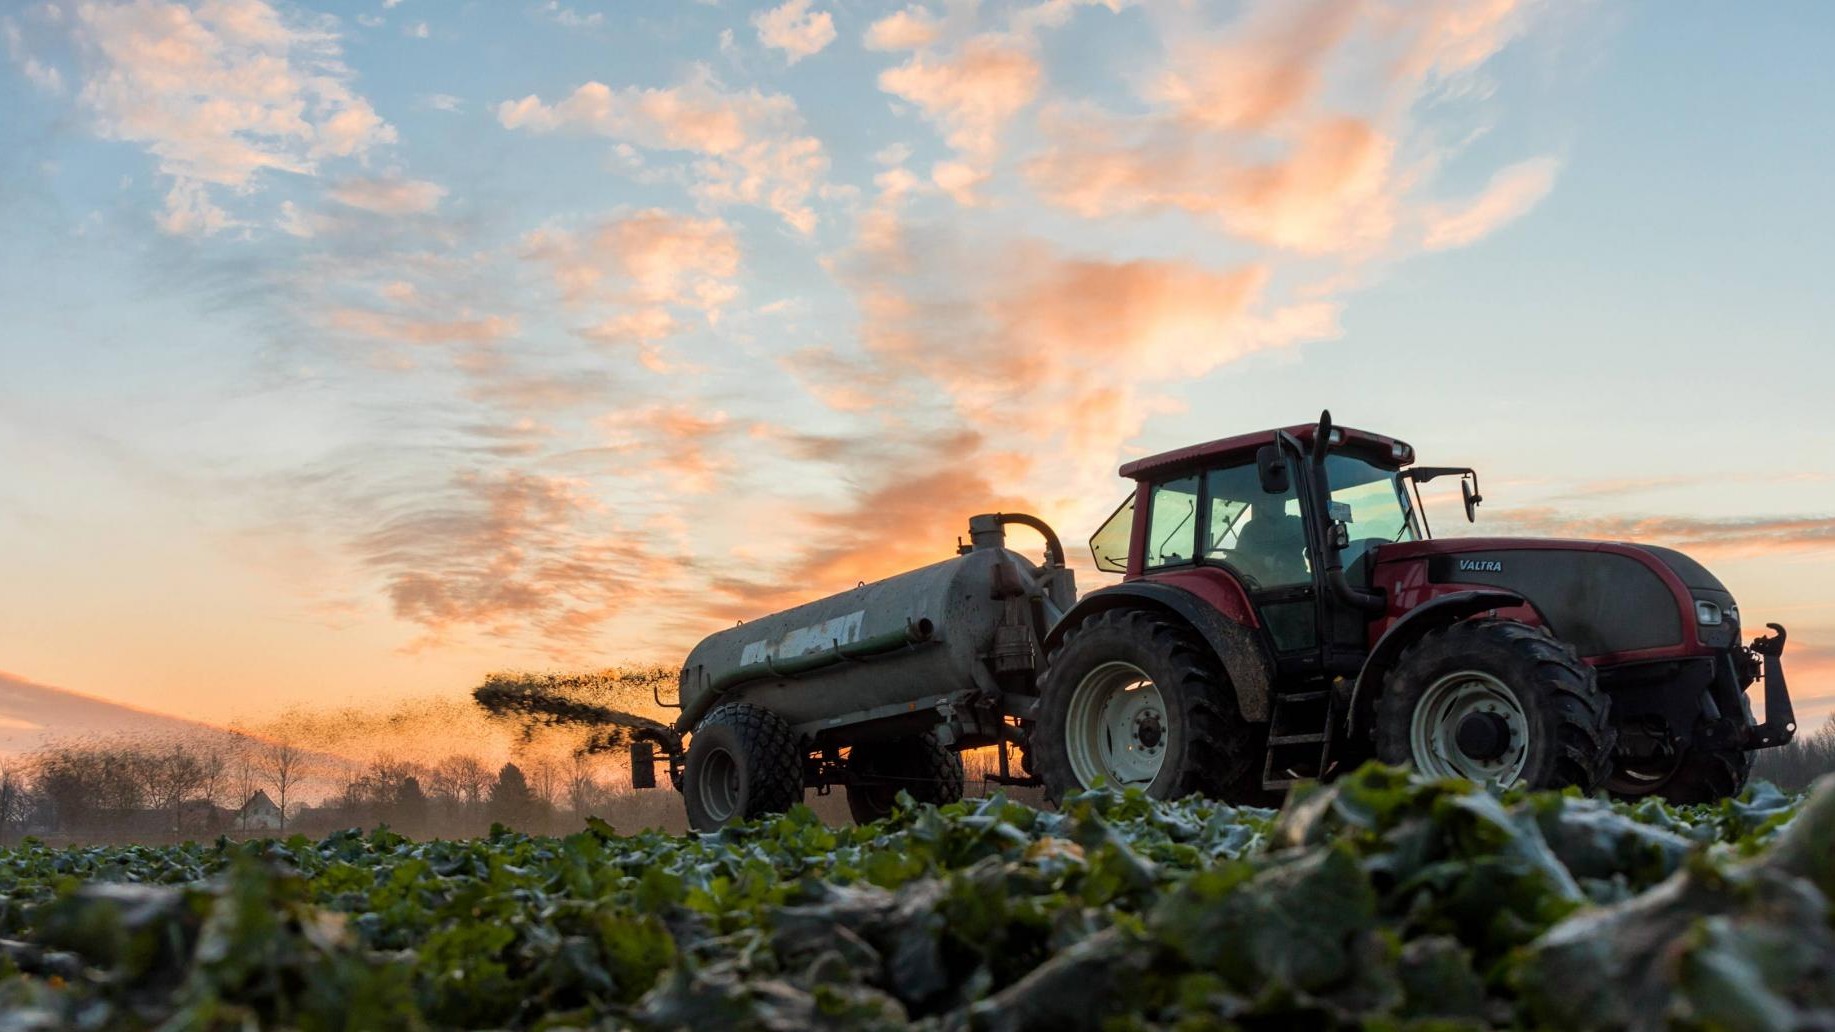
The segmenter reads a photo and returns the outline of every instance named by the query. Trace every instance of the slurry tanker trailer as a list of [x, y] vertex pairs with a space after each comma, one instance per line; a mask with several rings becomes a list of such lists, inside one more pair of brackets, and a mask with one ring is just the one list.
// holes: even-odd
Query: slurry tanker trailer
[[[920, 802], [953, 802], [964, 790], [963, 750], [988, 749], [1000, 783], [1041, 785], [1050, 799], [1098, 785], [1137, 786], [1160, 799], [1198, 792], [1237, 802], [1268, 802], [1300, 778], [1326, 779], [1373, 758], [1433, 775], [1699, 802], [1734, 794], [1745, 784], [1753, 751], [1788, 743], [1796, 729], [1782, 665], [1785, 629], [1744, 642], [1738, 604], [1702, 564], [1670, 548], [1619, 542], [1432, 535], [1418, 485], [1442, 477], [1459, 477], [1468, 521], [1482, 500], [1471, 468], [1415, 466], [1413, 448], [1394, 438], [1334, 425], [1328, 412], [1316, 423], [1232, 437], [1132, 461], [1119, 470], [1135, 487], [1089, 541], [1095, 567], [1122, 580], [1079, 597], [1058, 536], [1036, 516], [1002, 513], [973, 516], [955, 557], [716, 632], [691, 651], [680, 673], [677, 721], [636, 735], [632, 783], [654, 787], [659, 764], [683, 796], [692, 827], [702, 830], [790, 807], [810, 788], [844, 787], [854, 817], [866, 822], [888, 812], [901, 790]], [[1008, 547], [1007, 531], [1018, 526], [1044, 537], [1039, 562]], [[1765, 720], [1755, 720], [1747, 695], [1761, 685]]]

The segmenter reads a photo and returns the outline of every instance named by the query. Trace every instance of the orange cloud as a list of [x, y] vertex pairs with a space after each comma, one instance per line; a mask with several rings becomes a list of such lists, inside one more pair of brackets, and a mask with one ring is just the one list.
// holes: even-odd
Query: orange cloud
[[947, 142], [974, 166], [985, 166], [997, 152], [1001, 129], [1037, 97], [1043, 75], [1038, 61], [1027, 48], [1011, 37], [988, 34], [967, 39], [956, 52], [945, 56], [933, 56], [926, 51], [915, 54], [904, 63], [880, 73], [879, 88], [913, 104], [944, 133]]
[[77, 96], [102, 136], [139, 143], [158, 159], [160, 171], [175, 180], [160, 225], [169, 233], [212, 233], [235, 223], [211, 199], [210, 187], [247, 188], [264, 169], [312, 175], [321, 159], [355, 157], [396, 139], [395, 132], [351, 86], [352, 75], [342, 62], [333, 20], [286, 17], [263, 0], [241, 0], [193, 5], [144, 0], [130, 4], [81, 4], [65, 8], [82, 67], [83, 85]]
[[[1027, 178], [1045, 200], [1084, 217], [1114, 217], [1172, 209], [1205, 216], [1247, 242], [1307, 254], [1379, 255], [1398, 242], [1398, 229], [1420, 223], [1429, 247], [1448, 247], [1472, 241], [1529, 210], [1552, 186], [1554, 163], [1542, 158], [1504, 170], [1484, 193], [1463, 205], [1416, 204], [1440, 156], [1435, 150], [1411, 153], [1410, 109], [1429, 89], [1482, 63], [1521, 28], [1516, 4], [1491, 0], [1386, 7], [1356, 0], [1316, 0], [1303, 4], [1257, 4], [1218, 32], [1178, 23], [1180, 34], [1167, 36], [1167, 66], [1142, 76], [1145, 111], [1121, 116], [1080, 104], [1047, 105], [1039, 125], [1047, 145], [1024, 164]], [[1391, 55], [1372, 75], [1371, 53]]]
[[425, 319], [353, 307], [336, 309], [327, 314], [327, 322], [334, 329], [357, 336], [415, 344], [461, 343], [490, 344], [514, 334], [518, 328], [515, 320], [494, 315], [440, 319]]
[[420, 214], [432, 211], [447, 193], [445, 188], [435, 183], [392, 176], [349, 179], [335, 185], [330, 191], [331, 198], [341, 204], [379, 214], [390, 215]]
[[1319, 92], [1327, 59], [1355, 26], [1362, 0], [1314, 0], [1310, 2], [1253, 6], [1224, 41], [1185, 37], [1170, 40], [1169, 65], [1149, 80], [1146, 97], [1168, 107], [1179, 121], [1196, 127], [1264, 131], [1289, 116], [1307, 111]]
[[809, 200], [822, 186], [829, 164], [819, 140], [807, 133], [793, 99], [783, 95], [725, 89], [704, 66], [699, 68], [681, 85], [668, 88], [612, 88], [600, 82], [587, 82], [553, 106], [533, 95], [498, 105], [498, 120], [507, 129], [540, 132], [571, 131], [605, 136], [649, 149], [691, 152], [705, 157], [694, 166], [696, 192], [711, 203], [761, 205], [773, 211], [799, 232], [812, 233], [817, 219]]
[[939, 27], [927, 10], [916, 6], [910, 6], [876, 21], [870, 26], [863, 43], [871, 50], [913, 50], [933, 44], [939, 37]]
[[1462, 205], [1444, 206], [1428, 211], [1423, 243], [1429, 250], [1463, 246], [1488, 235], [1498, 228], [1520, 217], [1537, 204], [1552, 188], [1557, 168], [1552, 158], [1540, 158], [1507, 167], [1495, 173], [1486, 188], [1477, 196]]
[[810, 11], [810, 0], [787, 0], [782, 5], [755, 13], [751, 20], [760, 41], [766, 47], [783, 51], [790, 65], [825, 49], [836, 37], [832, 16], [826, 11]]
[[737, 294], [731, 282], [740, 269], [741, 250], [733, 230], [719, 218], [695, 219], [653, 208], [596, 223], [580, 231], [547, 228], [525, 235], [522, 255], [549, 267], [564, 297], [571, 302], [611, 300], [696, 308], [713, 315]]
[[1701, 518], [1676, 516], [1582, 515], [1551, 508], [1523, 508], [1500, 513], [1497, 521], [1518, 532], [1545, 536], [1642, 542], [1670, 546], [1697, 556], [1749, 556], [1835, 552], [1835, 516]]
[[365, 565], [382, 576], [397, 617], [421, 626], [434, 641], [461, 627], [512, 638], [533, 635], [565, 647], [584, 645], [595, 625], [639, 601], [640, 593], [634, 589], [656, 564], [637, 539], [603, 523], [600, 505], [582, 482], [515, 471], [458, 474], [443, 495], [427, 498], [418, 506], [390, 513], [352, 543]]

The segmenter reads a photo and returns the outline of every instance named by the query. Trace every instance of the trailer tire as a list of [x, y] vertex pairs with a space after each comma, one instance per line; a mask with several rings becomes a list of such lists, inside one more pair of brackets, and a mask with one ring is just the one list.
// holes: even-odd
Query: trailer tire
[[803, 758], [793, 731], [783, 719], [771, 711], [749, 703], [733, 702], [718, 706], [697, 725], [687, 752], [682, 787], [689, 824], [695, 831], [708, 832], [729, 824], [787, 810], [803, 798]]
[[1569, 645], [1554, 638], [1546, 629], [1508, 620], [1464, 620], [1429, 631], [1406, 650], [1387, 675], [1376, 708], [1377, 757], [1385, 763], [1413, 767], [1430, 775], [1502, 781], [1538, 789], [1576, 786], [1589, 793], [1604, 782], [1610, 772], [1617, 735], [1610, 721], [1610, 696], [1599, 687], [1596, 674]]
[[1614, 770], [1605, 787], [1614, 795], [1628, 800], [1656, 795], [1670, 803], [1680, 805], [1709, 804], [1738, 795], [1746, 785], [1753, 762], [1752, 754], [1736, 747], [1720, 749], [1691, 748], [1684, 751], [1669, 771], [1659, 775], [1646, 774], [1620, 767]]
[[942, 806], [962, 799], [966, 777], [960, 754], [944, 745], [932, 731], [919, 736], [860, 744], [851, 748], [847, 766], [853, 779], [845, 786], [849, 811], [857, 824], [867, 825], [893, 812], [898, 792], [905, 791], [917, 802]]
[[1176, 619], [1152, 610], [1123, 608], [1100, 611], [1067, 632], [1049, 656], [1040, 680], [1040, 717], [1031, 742], [1047, 798], [1055, 803], [1102, 777], [1113, 786], [1140, 785], [1152, 798], [1167, 799], [1198, 793], [1231, 800], [1251, 778], [1262, 755], [1253, 748], [1253, 726], [1242, 719], [1221, 661], [1195, 631]]

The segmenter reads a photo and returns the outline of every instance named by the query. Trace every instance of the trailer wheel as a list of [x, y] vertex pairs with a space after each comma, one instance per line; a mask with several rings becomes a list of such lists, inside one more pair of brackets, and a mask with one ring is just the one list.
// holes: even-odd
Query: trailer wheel
[[1691, 748], [1682, 752], [1673, 763], [1666, 765], [1623, 764], [1615, 767], [1606, 786], [1616, 797], [1631, 798], [1658, 795], [1674, 805], [1711, 803], [1738, 795], [1745, 787], [1752, 765], [1752, 754], [1739, 748], [1713, 749]]
[[850, 750], [848, 768], [854, 779], [845, 788], [851, 815], [857, 824], [867, 824], [884, 817], [893, 810], [898, 792], [905, 791], [917, 802], [942, 805], [960, 800], [964, 793], [965, 773], [960, 754], [943, 745], [931, 731], [920, 736], [855, 745]]
[[1541, 628], [1504, 620], [1465, 620], [1429, 632], [1405, 652], [1386, 678], [1376, 709], [1377, 755], [1383, 762], [1412, 767], [1433, 777], [1455, 777], [1540, 788], [1575, 786], [1589, 792], [1604, 781], [1611, 767], [1616, 734], [1609, 722], [1610, 697], [1599, 688], [1595, 671], [1580, 660], [1576, 652]]
[[765, 708], [735, 701], [718, 707], [697, 725], [686, 756], [682, 789], [690, 826], [696, 831], [709, 832], [734, 822], [786, 811], [803, 796], [803, 759], [791, 727], [778, 716]]
[[1113, 787], [1141, 787], [1153, 798], [1174, 798], [1198, 792], [1227, 799], [1242, 788], [1261, 756], [1252, 746], [1251, 726], [1241, 718], [1222, 665], [1201, 638], [1180, 622], [1148, 610], [1120, 609], [1099, 612], [1069, 631], [1049, 657], [1040, 681], [1040, 717], [1032, 742], [1047, 797], [1054, 802], [1101, 781]]

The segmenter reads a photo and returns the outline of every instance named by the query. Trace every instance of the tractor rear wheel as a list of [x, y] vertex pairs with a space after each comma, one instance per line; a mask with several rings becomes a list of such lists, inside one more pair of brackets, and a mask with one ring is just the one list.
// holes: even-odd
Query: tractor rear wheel
[[934, 733], [927, 732], [921, 736], [860, 744], [851, 748], [847, 767], [853, 778], [845, 788], [851, 815], [857, 824], [867, 824], [891, 814], [899, 791], [906, 791], [916, 802], [942, 805], [960, 800], [964, 793], [965, 773], [960, 754], [944, 746]]
[[738, 701], [718, 706], [696, 726], [686, 757], [682, 787], [689, 824], [695, 831], [710, 832], [727, 824], [785, 811], [803, 798], [803, 759], [793, 731], [781, 717], [762, 707]]
[[1752, 765], [1752, 754], [1739, 748], [1710, 749], [1696, 747], [1686, 749], [1669, 764], [1621, 764], [1614, 769], [1605, 787], [1612, 793], [1625, 799], [1656, 795], [1673, 804], [1692, 804], [1711, 803], [1738, 795], [1745, 787]]
[[1376, 709], [1377, 755], [1383, 762], [1412, 767], [1424, 774], [1541, 788], [1576, 786], [1589, 792], [1602, 783], [1610, 771], [1616, 735], [1609, 721], [1610, 697], [1599, 688], [1595, 671], [1580, 660], [1576, 652], [1541, 628], [1504, 620], [1466, 620], [1429, 632], [1407, 650], [1387, 676]]
[[1228, 799], [1250, 780], [1262, 755], [1253, 748], [1252, 726], [1242, 719], [1222, 664], [1201, 638], [1181, 622], [1149, 610], [1119, 609], [1099, 612], [1071, 630], [1049, 657], [1040, 681], [1040, 716], [1033, 738], [1036, 761], [1048, 798], [1054, 801], [1102, 782], [1116, 788], [1141, 787], [1151, 797], [1163, 799], [1201, 793]]

